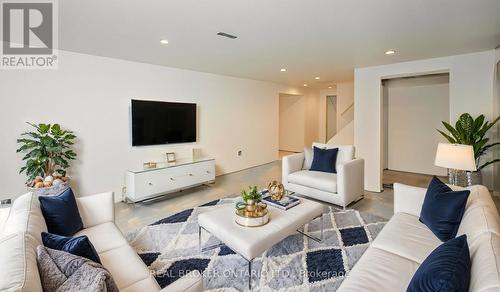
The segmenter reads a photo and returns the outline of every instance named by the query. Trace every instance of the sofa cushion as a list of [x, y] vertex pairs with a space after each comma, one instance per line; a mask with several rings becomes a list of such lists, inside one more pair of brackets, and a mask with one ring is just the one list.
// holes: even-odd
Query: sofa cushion
[[41, 292], [42, 288], [37, 265], [36, 247], [39, 245], [38, 241], [29, 234], [24, 232], [19, 232], [5, 236], [0, 239], [0, 291], [16, 291], [37, 292]]
[[412, 276], [418, 267], [418, 263], [412, 261], [389, 252], [373, 247], [369, 247], [352, 269], [350, 273], [340, 286], [337, 292], [355, 292], [378, 291], [405, 291]]
[[[466, 210], [476, 207], [483, 206], [495, 206], [490, 193], [488, 189], [484, 186], [480, 185], [476, 185], [465, 188], [465, 190], [466, 189], [471, 191], [470, 192], [468, 200], [466, 206]], [[451, 186], [453, 190], [455, 190], [460, 187]], [[464, 188], [461, 188], [463, 190]]]
[[387, 223], [382, 230], [373, 241], [372, 246], [395, 254], [421, 264], [434, 249], [442, 243], [424, 224], [419, 221], [418, 217], [404, 213], [396, 213]]
[[82, 220], [80, 216], [75, 198], [75, 197], [70, 187], [58, 195], [54, 196], [39, 196], [40, 206], [47, 225], [48, 232], [55, 234], [66, 236], [71, 236], [83, 228]]
[[12, 204], [9, 215], [4, 225], [2, 233], [3, 236], [21, 232], [25, 232], [29, 234], [37, 240], [38, 244], [41, 244], [41, 233], [47, 231], [47, 227], [40, 208], [40, 204], [37, 196], [32, 193], [27, 193], [17, 198]]
[[121, 291], [135, 283], [150, 277], [150, 273], [146, 266], [134, 250], [129, 245], [125, 245], [120, 247], [113, 249], [107, 251], [99, 254], [102, 264], [112, 275], [115, 282]]
[[101, 263], [98, 255], [95, 249], [90, 241], [87, 236], [84, 235], [75, 237], [67, 237], [43, 232], [42, 237], [43, 245], [51, 249], [59, 250], [67, 252], [71, 254], [89, 259], [97, 263]]
[[461, 222], [457, 233], [458, 235], [467, 234], [469, 242], [473, 242], [480, 234], [491, 232], [500, 235], [500, 220], [495, 205], [491, 206], [479, 206], [467, 209], [463, 217]]
[[76, 233], [75, 236], [85, 235], [89, 238], [93, 245], [96, 250], [99, 254], [115, 248], [123, 246], [128, 244], [122, 234], [119, 230], [114, 223], [108, 222], [103, 224], [98, 225], [88, 228], [82, 230]]
[[[150, 276], [150, 277], [139, 281], [131, 285], [124, 289], [121, 289], [120, 292], [139, 292], [154, 291], [158, 291], [161, 289], [156, 280], [153, 276]], [[170, 290], [170, 285], [164, 290], [161, 291], [163, 292], [170, 291], [174, 292], [175, 291], [181, 291], [186, 292], [183, 290]], [[181, 278], [175, 282], [183, 280], [185, 278]], [[199, 290], [202, 291], [202, 289]]]
[[469, 246], [472, 265], [471, 270], [471, 280], [469, 290], [472, 291], [476, 291], [480, 292], [489, 291], [488, 289], [497, 289], [494, 291], [500, 291], [500, 236], [492, 233], [484, 233], [475, 239]]
[[450, 187], [449, 187], [434, 176], [429, 185], [425, 196], [420, 215], [420, 221], [426, 225], [437, 237], [443, 241], [446, 241], [456, 236], [465, 208], [470, 191], [469, 190], [457, 191], [452, 191]]
[[447, 291], [465, 292], [469, 290], [469, 286], [471, 273], [471, 263], [468, 245], [466, 235], [462, 235], [445, 242], [434, 250], [425, 260], [416, 271], [408, 287], [407, 292], [417, 292], [426, 291], [430, 292]]
[[333, 173], [321, 172], [317, 171], [305, 170], [295, 172], [289, 175], [288, 178], [289, 183], [291, 183], [321, 190], [326, 192], [337, 193], [337, 175]]

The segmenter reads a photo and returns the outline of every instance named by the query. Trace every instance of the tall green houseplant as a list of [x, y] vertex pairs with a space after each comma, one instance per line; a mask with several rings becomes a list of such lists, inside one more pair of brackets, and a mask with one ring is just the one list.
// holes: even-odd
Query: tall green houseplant
[[493, 147], [500, 145], [500, 142], [492, 142], [489, 138], [485, 137], [487, 133], [500, 119], [499, 115], [493, 122], [485, 121], [485, 116], [481, 115], [474, 119], [469, 113], [464, 113], [459, 118], [455, 124], [455, 127], [446, 122], [441, 122], [449, 133], [449, 134], [441, 130], [437, 130], [451, 143], [458, 144], [472, 145], [473, 146], [476, 163], [478, 171], [479, 171], [489, 165], [500, 161], [500, 159], [496, 159], [482, 162], [481, 158]]
[[21, 145], [16, 152], [26, 153], [23, 158], [25, 165], [20, 169], [20, 173], [25, 172], [28, 177], [28, 181], [32, 181], [38, 176], [45, 177], [55, 172], [57, 172], [64, 176], [69, 165], [69, 161], [76, 159], [76, 154], [71, 148], [76, 137], [73, 132], [61, 129], [60, 124], [37, 124], [27, 123], [36, 130], [20, 134], [22, 135], [16, 142]]

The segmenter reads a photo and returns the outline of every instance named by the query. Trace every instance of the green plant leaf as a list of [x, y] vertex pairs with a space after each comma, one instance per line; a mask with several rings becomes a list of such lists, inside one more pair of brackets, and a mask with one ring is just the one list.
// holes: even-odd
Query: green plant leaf
[[436, 130], [440, 133], [447, 139], [450, 143], [455, 144], [458, 142], [453, 138], [442, 131], [440, 130]]
[[449, 123], [443, 121], [442, 123], [449, 132], [454, 138], [455, 141], [458, 141], [460, 139], [460, 135], [458, 134], [457, 130], [452, 127]]
[[49, 124], [39, 124], [38, 127], [39, 132], [42, 134], [47, 134], [50, 129], [51, 125]]
[[481, 140], [474, 144], [473, 145], [475, 157], [477, 159], [479, 157], [479, 153], [481, 152], [483, 147], [489, 140], [488, 138], [484, 138], [486, 139]]
[[500, 162], [500, 159], [494, 159], [494, 160], [487, 162], [483, 164], [479, 167], [478, 166], [478, 170], [480, 170], [491, 164], [495, 163]]
[[485, 145], [482, 150], [485, 151], [489, 150], [488, 149], [498, 145], [500, 145], [500, 142], [496, 142], [488, 145]]
[[77, 137], [70, 131], [62, 130], [59, 124], [38, 124], [28, 123], [31, 127], [35, 128], [37, 132], [26, 132], [22, 133], [17, 141], [20, 145], [16, 152], [27, 152], [22, 159], [26, 164], [22, 167], [19, 172], [25, 172], [28, 178], [32, 179], [39, 175], [46, 175], [51, 174], [56, 169], [66, 173], [65, 169], [69, 167], [69, 160], [76, 159], [76, 153], [69, 148], [73, 143], [72, 140]]
[[470, 144], [473, 139], [473, 137], [472, 133], [474, 121], [470, 114], [466, 113], [465, 113], [460, 116], [458, 121], [457, 122], [457, 130], [462, 133], [461, 134], [466, 144]]

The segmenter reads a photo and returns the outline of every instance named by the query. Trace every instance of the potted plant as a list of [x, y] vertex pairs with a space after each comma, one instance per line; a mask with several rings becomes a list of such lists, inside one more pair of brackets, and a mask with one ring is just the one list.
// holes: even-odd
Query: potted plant
[[455, 128], [445, 121], [441, 122], [449, 133], [450, 134], [445, 133], [444, 131], [438, 130], [450, 143], [457, 144], [464, 144], [473, 146], [477, 169], [475, 172], [465, 172], [467, 185], [481, 184], [482, 180], [481, 170], [492, 164], [500, 161], [500, 159], [495, 159], [488, 161], [481, 161], [482, 157], [493, 147], [500, 145], [500, 142], [495, 142], [491, 141], [486, 136], [489, 130], [500, 120], [500, 115], [493, 122], [485, 121], [485, 116], [481, 115], [474, 119], [469, 113], [464, 113], [459, 118], [455, 124]]
[[253, 186], [253, 187], [250, 186], [248, 191], [246, 190], [242, 190], [241, 192], [241, 196], [246, 206], [246, 210], [249, 212], [254, 212], [256, 209], [257, 203], [261, 202], [262, 197], [262, 193], [257, 190], [257, 186]]
[[[27, 185], [30, 188], [59, 190], [67, 185], [69, 179], [66, 174], [70, 161], [76, 159], [76, 153], [71, 149], [76, 137], [71, 131], [61, 129], [59, 124], [37, 124], [27, 123], [36, 130], [22, 133], [17, 142], [20, 146], [17, 150], [18, 153], [26, 153], [22, 159], [26, 164], [21, 168], [19, 173], [25, 172], [28, 178]], [[50, 191], [45, 191], [44, 194], [50, 193]]]

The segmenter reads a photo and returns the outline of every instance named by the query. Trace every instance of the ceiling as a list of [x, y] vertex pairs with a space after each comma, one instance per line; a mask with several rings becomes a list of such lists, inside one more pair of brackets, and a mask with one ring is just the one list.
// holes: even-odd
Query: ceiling
[[[299, 86], [305, 83], [312, 87], [324, 88], [335, 82], [353, 79], [353, 68], [450, 55], [493, 49], [500, 44], [500, 0], [271, 0], [105, 0], [59, 0], [59, 35], [60, 49], [154, 64]], [[239, 36], [233, 40], [215, 35], [220, 31]], [[390, 57], [383, 53], [392, 48], [398, 52]], [[160, 44], [161, 39], [168, 39], [169, 45]], [[286, 68], [287, 72], [280, 72], [280, 68]], [[322, 79], [315, 80], [316, 75]]]

